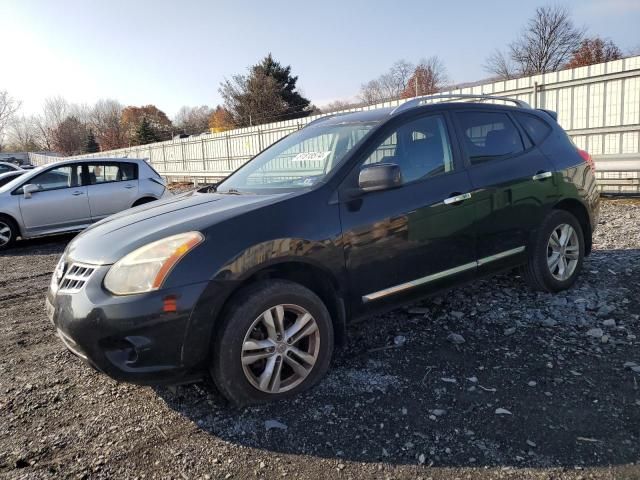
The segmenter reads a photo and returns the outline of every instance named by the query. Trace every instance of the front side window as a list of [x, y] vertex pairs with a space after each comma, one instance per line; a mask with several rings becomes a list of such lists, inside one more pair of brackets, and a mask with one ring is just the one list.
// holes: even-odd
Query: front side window
[[77, 165], [65, 165], [43, 172], [32, 179], [27, 183], [35, 184], [38, 186], [40, 191], [54, 190], [62, 188], [77, 187], [81, 185], [80, 174], [80, 167]]
[[112, 164], [101, 163], [97, 164], [87, 164], [89, 185], [99, 184], [113, 182], [133, 180], [135, 177], [135, 165], [128, 163], [114, 163]]
[[457, 112], [456, 116], [463, 132], [463, 139], [471, 164], [477, 164], [514, 155], [524, 151], [524, 145], [519, 132], [507, 114], [499, 112]]
[[364, 161], [364, 165], [378, 163], [394, 163], [400, 167], [404, 183], [445, 173], [453, 170], [453, 162], [450, 144], [444, 119], [439, 115], [432, 115], [407, 122], [391, 133]]
[[285, 191], [313, 186], [321, 182], [342, 163], [348, 152], [352, 150], [378, 122], [346, 122], [342, 123], [311, 125], [292, 134], [259, 154], [220, 184], [217, 191], [223, 193], [229, 192], [238, 193], [248, 192], [263, 193]]

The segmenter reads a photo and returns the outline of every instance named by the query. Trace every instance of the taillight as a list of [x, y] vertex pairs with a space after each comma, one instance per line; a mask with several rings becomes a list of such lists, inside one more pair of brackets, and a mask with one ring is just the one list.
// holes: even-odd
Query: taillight
[[589, 166], [594, 173], [596, 169], [595, 167], [595, 163], [593, 159], [590, 154], [586, 151], [578, 148], [577, 150], [579, 154], [582, 158]]

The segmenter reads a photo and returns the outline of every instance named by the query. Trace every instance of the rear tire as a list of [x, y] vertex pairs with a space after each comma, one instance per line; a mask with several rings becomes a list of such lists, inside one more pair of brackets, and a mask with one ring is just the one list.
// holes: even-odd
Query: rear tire
[[275, 401], [296, 395], [314, 386], [325, 374], [330, 364], [334, 343], [333, 325], [325, 305], [315, 293], [299, 284], [283, 280], [265, 280], [249, 286], [239, 292], [225, 309], [220, 327], [213, 340], [212, 356], [210, 364], [210, 373], [219, 391], [229, 400], [239, 406]]
[[11, 248], [15, 242], [16, 239], [19, 234], [18, 228], [15, 222], [11, 218], [4, 216], [0, 216], [0, 250], [5, 250]]
[[583, 231], [578, 220], [569, 212], [562, 210], [553, 210], [544, 220], [537, 234], [529, 253], [529, 259], [527, 264], [523, 269], [523, 275], [528, 285], [535, 290], [550, 292], [558, 292], [570, 288], [575, 282], [581, 270], [585, 252]]

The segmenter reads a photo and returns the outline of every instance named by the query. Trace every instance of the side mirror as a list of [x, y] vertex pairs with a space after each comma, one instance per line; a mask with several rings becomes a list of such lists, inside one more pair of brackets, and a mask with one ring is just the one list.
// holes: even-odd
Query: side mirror
[[360, 189], [365, 192], [383, 190], [398, 187], [402, 185], [402, 176], [400, 167], [396, 164], [390, 163], [375, 163], [377, 164], [366, 165], [361, 168], [359, 175], [358, 184]]
[[27, 199], [31, 198], [32, 194], [40, 190], [39, 186], [35, 184], [27, 184], [23, 186], [22, 191], [23, 189], [24, 198]]

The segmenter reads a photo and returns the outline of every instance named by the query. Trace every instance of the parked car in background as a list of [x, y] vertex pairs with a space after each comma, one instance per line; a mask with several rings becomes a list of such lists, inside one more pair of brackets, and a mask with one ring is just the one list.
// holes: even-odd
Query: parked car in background
[[26, 238], [80, 230], [108, 216], [129, 208], [170, 196], [163, 179], [146, 161], [135, 159], [106, 159], [72, 160], [59, 162], [29, 170], [0, 188], [0, 249], [9, 248], [18, 237]]
[[8, 171], [4, 173], [0, 173], [0, 187], [4, 186], [5, 185], [14, 179], [28, 172], [26, 171], [28, 170], [14, 170], [12, 171]]
[[46, 302], [48, 315], [65, 345], [88, 363], [116, 379], [141, 383], [180, 382], [209, 373], [222, 394], [239, 405], [280, 399], [302, 391], [317, 383], [329, 367], [335, 343], [344, 343], [346, 321], [378, 313], [477, 278], [520, 266], [531, 288], [553, 293], [572, 287], [578, 276], [585, 256], [589, 254], [598, 217], [599, 199], [591, 157], [572, 143], [551, 112], [534, 109], [515, 99], [516, 107], [483, 103], [497, 98], [483, 96], [474, 103], [426, 103], [420, 98], [393, 109], [380, 109], [323, 117], [267, 148], [208, 193], [195, 192], [115, 215], [83, 232], [69, 244], [54, 273]]
[[0, 162], [0, 174], [1, 174], [14, 171], [18, 171], [22, 170], [21, 167], [13, 163], [7, 162]]

